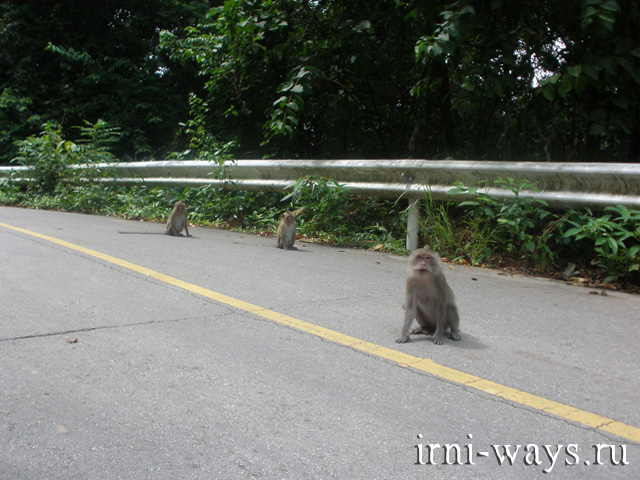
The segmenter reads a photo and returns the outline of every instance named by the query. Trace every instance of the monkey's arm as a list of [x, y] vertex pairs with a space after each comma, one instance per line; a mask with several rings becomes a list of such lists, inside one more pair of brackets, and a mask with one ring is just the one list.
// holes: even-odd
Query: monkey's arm
[[408, 295], [405, 304], [405, 318], [402, 330], [400, 337], [396, 339], [396, 343], [405, 343], [410, 342], [409, 330], [412, 323], [416, 315], [417, 305], [413, 295]]

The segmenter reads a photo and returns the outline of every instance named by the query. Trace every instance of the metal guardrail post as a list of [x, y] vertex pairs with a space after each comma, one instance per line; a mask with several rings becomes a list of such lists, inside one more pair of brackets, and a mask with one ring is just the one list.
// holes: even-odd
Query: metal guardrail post
[[418, 248], [418, 240], [420, 225], [420, 216], [419, 209], [420, 197], [409, 197], [409, 203], [407, 225], [406, 248], [411, 251], [412, 251]]

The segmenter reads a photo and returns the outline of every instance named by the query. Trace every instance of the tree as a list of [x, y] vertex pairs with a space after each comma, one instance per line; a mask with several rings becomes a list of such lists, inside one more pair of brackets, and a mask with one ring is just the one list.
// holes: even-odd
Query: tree
[[416, 123], [424, 125], [424, 145], [430, 158], [578, 161], [640, 161], [640, 6], [630, 0], [553, 0], [509, 2], [502, 0], [464, 0], [437, 2], [377, 0], [362, 2], [293, 0], [157, 1], [145, 0], [72, 3], [68, 0], [52, 3], [33, 1], [0, 3], [0, 149], [13, 141], [38, 131], [43, 122], [56, 119], [65, 129], [101, 118], [124, 134], [114, 153], [123, 159], [161, 157], [172, 151], [190, 149], [188, 155], [209, 157], [223, 151], [240, 157], [321, 158], [406, 158], [409, 138]]
[[198, 88], [199, 82], [189, 65], [172, 63], [157, 51], [158, 29], [180, 29], [194, 21], [209, 6], [205, 1], [182, 2], [167, 0], [102, 1], [74, 2], [67, 0], [53, 2], [31, 1], [5, 1], [0, 4], [0, 151], [5, 152], [0, 161], [7, 162], [15, 151], [10, 147], [13, 141], [40, 131], [42, 123], [49, 120], [60, 122], [68, 139], [78, 134], [71, 127], [102, 119], [122, 131], [123, 138], [114, 153], [124, 159], [161, 155], [180, 146], [182, 140], [178, 137], [179, 123], [188, 113], [187, 92]]
[[163, 32], [162, 45], [177, 59], [196, 61], [201, 75], [207, 80], [204, 98], [198, 97], [197, 106], [208, 105], [192, 111], [192, 118], [215, 138], [238, 140], [238, 156], [312, 157], [317, 158], [354, 157], [376, 158], [407, 155], [407, 144], [413, 127], [422, 115], [418, 99], [410, 95], [410, 87], [418, 80], [421, 68], [413, 59], [413, 45], [417, 38], [406, 26], [403, 12], [392, 2], [384, 0], [362, 3], [333, 1], [321, 2], [280, 0], [267, 2], [229, 1], [211, 11], [198, 25], [181, 32]]
[[[466, 138], [474, 143], [466, 148], [475, 156], [491, 155], [502, 158], [561, 160], [607, 160], [640, 161], [640, 118], [638, 108], [640, 100], [640, 34], [637, 29], [640, 13], [637, 2], [609, 0], [588, 0], [570, 2], [525, 0], [520, 2], [461, 0], [448, 5], [440, 14], [442, 21], [434, 31], [422, 37], [417, 44], [418, 59], [425, 63], [445, 61], [453, 77], [452, 98], [457, 114], [465, 117]], [[491, 144], [503, 147], [496, 151]]]

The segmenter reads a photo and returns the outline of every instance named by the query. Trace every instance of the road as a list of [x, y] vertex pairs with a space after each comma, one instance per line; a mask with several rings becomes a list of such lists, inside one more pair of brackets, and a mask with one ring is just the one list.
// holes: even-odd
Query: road
[[0, 207], [0, 479], [213, 479], [262, 478], [269, 479], [640, 478], [640, 348], [640, 296], [616, 292], [604, 296], [590, 294], [590, 290], [550, 280], [503, 275], [491, 270], [457, 266], [444, 269], [461, 311], [462, 341], [436, 346], [425, 336], [403, 345], [395, 343], [403, 321], [402, 297], [406, 257], [305, 243], [287, 252], [275, 248], [275, 239], [215, 229], [190, 227], [192, 238], [162, 236], [164, 225], [87, 215]]

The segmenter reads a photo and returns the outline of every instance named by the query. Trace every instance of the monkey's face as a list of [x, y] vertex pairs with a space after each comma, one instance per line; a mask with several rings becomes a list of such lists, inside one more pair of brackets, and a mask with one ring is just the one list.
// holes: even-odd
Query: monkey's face
[[179, 204], [176, 204], [176, 210], [179, 212], [185, 212], [186, 207], [185, 206], [185, 205], [181, 203], [177, 203]]
[[425, 253], [421, 253], [416, 255], [414, 261], [415, 265], [413, 269], [423, 271], [431, 271], [432, 255]]
[[289, 212], [285, 212], [283, 216], [285, 223], [290, 224], [294, 221], [294, 217], [293, 213]]

